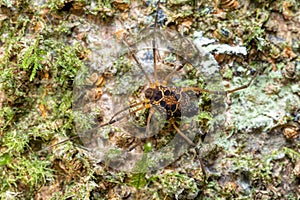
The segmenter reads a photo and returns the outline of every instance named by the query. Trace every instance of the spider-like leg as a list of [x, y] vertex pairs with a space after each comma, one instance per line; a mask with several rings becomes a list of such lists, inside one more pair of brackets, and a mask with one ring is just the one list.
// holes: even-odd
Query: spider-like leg
[[151, 81], [149, 77], [145, 71], [142, 65], [139, 61], [134, 52], [131, 48], [129, 44], [128, 44], [126, 40], [122, 39], [124, 40], [122, 40], [125, 45], [126, 45], [129, 51], [132, 58], [133, 58], [137, 65], [144, 75], [149, 83], [151, 83]]
[[246, 84], [236, 88], [230, 90], [224, 91], [227, 93], [225, 94], [229, 94], [246, 88], [250, 86], [252, 83], [255, 77], [257, 76], [258, 72], [257, 70], [254, 75], [252, 77], [250, 81]]
[[150, 111], [148, 116], [147, 119], [146, 134], [147, 137], [149, 133], [151, 119], [153, 115], [156, 111], [155, 108], [152, 107], [152, 110], [150, 107]]
[[258, 72], [256, 72], [252, 77], [250, 81], [246, 84], [236, 88], [230, 90], [224, 91], [216, 91], [204, 89], [196, 87], [184, 87], [183, 86], [182, 91], [187, 92], [185, 91], [189, 91], [193, 90], [191, 91], [205, 92], [213, 94], [221, 95], [225, 95], [241, 90], [246, 88], [250, 86], [256, 76]]
[[[103, 127], [109, 125], [110, 125], [121, 120], [129, 115], [130, 115], [141, 110], [145, 108], [144, 106], [142, 107], [141, 107], [133, 111], [129, 112], [129, 113], [128, 115], [124, 115], [120, 117], [113, 119], [112, 119], [108, 122], [100, 125], [99, 127]], [[129, 109], [130, 107], [128, 109], [124, 110], [121, 111], [123, 112]], [[119, 113], [121, 113], [120, 111]]]
[[204, 89], [196, 87], [183, 87], [180, 89], [184, 92], [191, 91], [204, 92], [212, 94], [222, 95], [226, 95], [227, 94], [226, 91], [216, 91]]
[[154, 81], [157, 82], [157, 56], [156, 52], [157, 54], [156, 39], [156, 31], [158, 19], [158, 15], [159, 11], [158, 13], [160, 2], [159, 0], [157, 3], [157, 6], [156, 13], [155, 17], [153, 33], [152, 47], [153, 53], [153, 58], [154, 72], [153, 77], [154, 75]]
[[175, 68], [177, 69], [175, 69], [167, 75], [164, 79], [163, 84], [166, 85], [166, 84], [173, 75], [174, 75], [184, 67], [185, 63], [183, 63], [179, 65]]
[[79, 138], [79, 135], [75, 135], [75, 136], [69, 138], [57, 143], [53, 145], [48, 146], [36, 152], [38, 153], [43, 152], [51, 148], [55, 147], [68, 141], [70, 141], [74, 139]]
[[[192, 142], [190, 138], [189, 138], [179, 129], [175, 123], [175, 121], [173, 120], [171, 120], [171, 123], [175, 129], [183, 139], [187, 142], [192, 146], [194, 147], [197, 146], [193, 143], [195, 142]], [[206, 170], [205, 170], [202, 159], [200, 158], [199, 160], [201, 168], [204, 178], [204, 180], [207, 180]], [[199, 152], [198, 154], [200, 155]]]
[[193, 146], [195, 146], [194, 142], [192, 142], [190, 138], [189, 138], [179, 129], [175, 123], [176, 122], [172, 119], [171, 118], [171, 123], [172, 125], [182, 138], [188, 143]]
[[[138, 103], [133, 104], [129, 106], [128, 106], [114, 114], [108, 122], [100, 125], [99, 127], [101, 127], [112, 124], [118, 121], [119, 121], [125, 117], [129, 115], [123, 115], [122, 117], [116, 118], [118, 115], [130, 109], [145, 103], [146, 102], [140, 102]], [[131, 114], [138, 111], [139, 110], [140, 110], [145, 107], [140, 107], [142, 108], [134, 111], [132, 111], [128, 114]]]
[[[156, 111], [153, 107], [152, 108], [150, 104], [144, 107], [149, 108], [150, 108], [150, 110], [149, 114], [147, 118], [146, 133], [146, 137], [148, 137], [148, 134], [149, 132], [151, 119], [153, 115]], [[130, 151], [137, 147], [137, 146], [141, 144], [141, 142], [145, 140], [145, 137], [144, 139], [138, 138], [140, 140], [133, 145], [131, 146], [126, 150]]]
[[[121, 120], [127, 116], [129, 116], [128, 115], [124, 115], [120, 117], [116, 118], [118, 115], [126, 111], [131, 108], [133, 108], [140, 105], [146, 103], [144, 102], [141, 102], [128, 106], [120, 111], [114, 114], [114, 116], [106, 123], [100, 125], [96, 128], [100, 128], [105, 126], [110, 125]], [[41, 152], [49, 149], [64, 143], [68, 141], [70, 141], [74, 139], [79, 138], [79, 135], [77, 135], [70, 138], [64, 140], [55, 144], [42, 149], [39, 151], [37, 152]], [[146, 108], [143, 106], [133, 111], [129, 112], [129, 115], [143, 109]]]

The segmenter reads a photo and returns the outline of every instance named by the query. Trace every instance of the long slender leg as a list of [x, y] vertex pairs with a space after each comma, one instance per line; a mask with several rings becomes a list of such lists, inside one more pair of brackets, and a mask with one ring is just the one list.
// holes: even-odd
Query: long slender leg
[[250, 86], [256, 76], [258, 72], [256, 72], [248, 83], [239, 87], [229, 90], [225, 91], [214, 91], [200, 88], [196, 87], [184, 87], [183, 86], [182, 91], [186, 92], [187, 91], [192, 91], [190, 90], [194, 91], [205, 92], [213, 94], [221, 95], [225, 95], [241, 90], [246, 88]]
[[125, 111], [131, 108], [135, 107], [139, 105], [144, 104], [144, 102], [140, 102], [138, 103], [133, 104], [129, 106], [128, 106], [114, 114], [111, 118], [109, 122], [113, 121], [116, 116]]
[[[191, 145], [195, 147], [196, 145], [181, 131], [176, 125], [173, 119], [171, 122], [176, 131], [179, 133], [182, 138], [186, 140], [186, 142], [187, 142]], [[201, 158], [199, 160], [200, 164], [204, 179], [205, 185], [206, 188], [206, 183], [207, 177], [206, 170], [205, 170], [203, 162]], [[196, 147], [197, 154], [200, 155], [199, 150], [198, 152]]]
[[166, 76], [163, 82], [165, 84], [166, 86], [166, 84], [173, 75], [174, 75], [184, 67], [185, 63], [182, 63]]
[[[127, 116], [129, 116], [127, 115], [123, 115], [123, 116], [113, 119], [112, 119], [108, 122], [100, 125], [99, 127], [102, 127], [113, 124], [114, 123], [121, 120]], [[145, 106], [141, 107], [133, 111], [129, 112], [129, 115], [131, 114], [139, 111], [145, 108], [143, 107]]]
[[155, 18], [153, 33], [154, 34], [153, 37], [154, 37], [152, 41], [153, 58], [154, 72], [153, 77], [154, 75], [154, 80], [156, 83], [157, 79], [157, 56], [156, 58], [157, 54], [156, 49], [157, 51], [156, 46], [156, 29], [157, 27], [158, 13], [160, 1], [158, 1], [157, 4], [157, 8]]
[[190, 145], [195, 146], [195, 144], [181, 131], [176, 125], [174, 121], [175, 120], [171, 120], [171, 122], [176, 131], [177, 131], [184, 140], [186, 140], [186, 143], [187, 141]]
[[184, 87], [182, 88], [181, 88], [183, 92], [190, 91], [206, 92], [208, 93], [220, 95], [225, 95], [228, 93], [225, 91], [214, 91], [200, 88], [196, 87]]
[[199, 156], [199, 160], [201, 169], [203, 174], [203, 180], [204, 184], [202, 188], [201, 193], [200, 199], [203, 199], [204, 197], [204, 193], [207, 187], [207, 175], [203, 162], [202, 158], [200, 157], [201, 153], [200, 153], [198, 148], [195, 148], [196, 151]]
[[[149, 132], [150, 126], [150, 122], [153, 115], [156, 111], [152, 106], [153, 109], [150, 109], [150, 112], [147, 118], [146, 132], [145, 134], [147, 137]], [[139, 138], [138, 139], [140, 140], [133, 145], [131, 146], [126, 150], [130, 151], [132, 150], [140, 144], [141, 144], [141, 143], [143, 139]]]
[[[196, 145], [181, 131], [176, 125], [173, 119], [171, 122], [176, 131], [179, 133], [182, 138], [186, 140], [186, 142], [187, 142], [191, 145], [195, 147]], [[207, 176], [206, 171], [204, 167], [202, 159], [200, 158], [199, 160], [200, 164], [204, 179], [205, 188], [206, 188], [206, 184]], [[200, 157], [200, 153], [197, 151], [197, 147], [196, 149], [197, 153]]]
[[[139, 105], [145, 102], [140, 102], [142, 103], [137, 103], [127, 107], [124, 109], [118, 112], [113, 116], [109, 122], [99, 125], [98, 128], [113, 124], [114, 123], [121, 120], [127, 116], [128, 116], [128, 115], [124, 115], [118, 118], [114, 119], [117, 115], [129, 109]], [[53, 145], [47, 146], [49, 147], [44, 148], [37, 152], [42, 152], [49, 149], [64, 143], [71, 140], [78, 138], [79, 138], [79, 135], [75, 135], [77, 136], [74, 136], [70, 138], [64, 140]], [[130, 112], [129, 115], [143, 109], [144, 109], [144, 106], [142, 107]]]
[[73, 136], [70, 138], [64, 140], [53, 145], [51, 145], [42, 149], [37, 152], [38, 153], [45, 151], [51, 148], [55, 147], [68, 141], [70, 141], [74, 139], [79, 138], [79, 135], [74, 135], [76, 136]]
[[136, 58], [135, 54], [127, 42], [123, 39], [123, 43], [126, 45], [129, 50], [132, 57], [138, 66], [139, 68], [145, 76], [148, 82], [151, 83], [151, 81], [149, 77], [142, 66], [142, 65], [139, 61], [137, 57]]
[[257, 76], [258, 72], [257, 70], [254, 75], [252, 77], [250, 81], [246, 84], [236, 88], [230, 90], [224, 91], [227, 93], [225, 94], [229, 94], [237, 91], [240, 90], [244, 89], [250, 86], [256, 76]]
[[[175, 54], [176, 58], [176, 60], [180, 60], [181, 63], [171, 72], [166, 76], [164, 82], [167, 83], [170, 78], [178, 72], [187, 64], [192, 65], [192, 63], [187, 59], [185, 59], [185, 56], [180, 56], [182, 55], [186, 53], [187, 52], [182, 52], [182, 49], [179, 50], [177, 49], [178, 50], [171, 52]], [[182, 34], [178, 33], [178, 35], [174, 36], [173, 40], [177, 40], [175, 41], [178, 42], [178, 37], [180, 37], [180, 43], [182, 47], [185, 46], [185, 48], [189, 49], [190, 52], [190, 49], [194, 49], [193, 44], [190, 40], [184, 38], [184, 36]], [[190, 48], [187, 48], [185, 44], [189, 44]]]
[[[206, 181], [206, 177], [207, 177], [206, 171], [204, 167], [204, 165], [202, 159], [199, 159], [202, 172], [204, 176], [204, 180]], [[200, 155], [199, 153], [198, 155]]]
[[146, 134], [147, 137], [149, 134], [150, 125], [151, 119], [153, 115], [156, 111], [152, 106], [152, 110], [150, 107], [150, 112], [147, 118]]

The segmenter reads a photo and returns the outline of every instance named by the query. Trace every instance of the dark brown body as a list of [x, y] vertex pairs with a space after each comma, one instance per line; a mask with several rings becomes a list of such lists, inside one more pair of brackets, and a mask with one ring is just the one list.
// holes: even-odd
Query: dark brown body
[[188, 95], [179, 88], [175, 87], [168, 87], [160, 85], [159, 86], [155, 86], [155, 88], [148, 88], [145, 92], [145, 98], [149, 100], [149, 103], [165, 110], [167, 115], [167, 119], [174, 118], [178, 118], [186, 114], [191, 115], [191, 112], [195, 114], [197, 110], [194, 104], [192, 104]]

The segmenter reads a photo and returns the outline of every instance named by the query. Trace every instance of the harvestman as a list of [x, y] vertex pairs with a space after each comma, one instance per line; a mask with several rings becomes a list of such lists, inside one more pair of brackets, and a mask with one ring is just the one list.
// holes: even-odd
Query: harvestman
[[[158, 13], [157, 15], [156, 13], [154, 26], [153, 31], [152, 49], [153, 59], [153, 65], [154, 71], [153, 73], [154, 81], [152, 81], [145, 71], [140, 61], [136, 56], [134, 51], [125, 39], [121, 39], [123, 43], [127, 46], [130, 55], [147, 80], [149, 87], [144, 91], [144, 95], [145, 99], [141, 102], [130, 105], [119, 111], [114, 114], [109, 121], [99, 126], [102, 127], [113, 124], [128, 116], [127, 115], [117, 116], [130, 109], [137, 108], [134, 110], [129, 112], [129, 115], [137, 112], [143, 109], [155, 108], [150, 111], [147, 117], [146, 136], [148, 135], [151, 118], [155, 112], [160, 112], [156, 108], [160, 108], [164, 110], [167, 116], [166, 117], [181, 137], [190, 145], [195, 146], [194, 142], [183, 133], [176, 124], [176, 118], [181, 118], [181, 110], [182, 106], [188, 107], [189, 105], [185, 98], [189, 98], [184, 94], [189, 91], [203, 92], [225, 96], [229, 94], [246, 88], [250, 86], [255, 77], [257, 73], [257, 71], [248, 83], [239, 87], [230, 90], [224, 91], [213, 91], [196, 87], [182, 87], [180, 88], [167, 86], [168, 80], [175, 74], [181, 70], [187, 62], [189, 61], [185, 60], [170, 73], [168, 74], [162, 82], [159, 82], [157, 77], [157, 65], [159, 56], [158, 49], [156, 45], [156, 35]], [[131, 151], [137, 144], [130, 148]]]
[[[124, 38], [121, 39], [122, 43], [126, 45], [130, 56], [146, 78], [149, 86], [144, 92], [144, 100], [140, 102], [132, 104], [117, 112], [113, 115], [109, 121], [98, 126], [98, 128], [104, 127], [108, 125], [111, 125], [125, 118], [128, 114], [123, 115], [123, 113], [131, 109], [134, 109], [129, 114], [130, 115], [144, 109], [150, 109], [148, 116], [146, 118], [146, 131], [145, 135], [147, 136], [149, 132], [151, 119], [156, 112], [161, 112], [162, 109], [166, 115], [166, 119], [181, 137], [190, 145], [194, 147], [196, 146], [192, 140], [182, 132], [176, 123], [181, 116], [183, 107], [189, 107], [188, 95], [186, 95], [187, 92], [192, 91], [199, 93], [208, 93], [227, 96], [225, 95], [247, 88], [253, 81], [257, 73], [257, 71], [248, 83], [237, 88], [225, 91], [213, 91], [196, 87], [182, 87], [180, 88], [167, 86], [167, 82], [177, 73], [184, 68], [185, 64], [193, 65], [187, 60], [183, 60], [182, 63], [177, 66], [160, 82], [158, 79], [157, 70], [158, 62], [160, 57], [156, 40], [157, 28], [158, 12], [156, 12], [153, 33], [152, 46], [148, 49], [152, 48], [153, 64], [153, 77], [154, 81], [151, 80], [132, 48]], [[58, 145], [70, 140], [79, 137], [75, 136], [48, 147], [47, 149]], [[129, 148], [129, 151], [135, 148], [142, 141], [139, 141]], [[201, 161], [200, 161], [203, 172], [205, 176], [205, 172]], [[158, 10], [159, 8], [159, 2], [158, 4]]]

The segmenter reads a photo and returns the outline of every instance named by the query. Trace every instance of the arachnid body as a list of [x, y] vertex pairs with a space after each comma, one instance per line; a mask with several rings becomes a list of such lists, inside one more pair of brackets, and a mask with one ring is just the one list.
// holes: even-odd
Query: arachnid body
[[[92, 69], [84, 70], [78, 75], [74, 90], [73, 110], [77, 117], [75, 121], [77, 131], [85, 147], [98, 159], [104, 162], [111, 167], [127, 171], [135, 170], [138, 165], [142, 162], [146, 170], [154, 170], [168, 165], [176, 160], [190, 147], [198, 147], [201, 142], [201, 138], [211, 130], [220, 129], [223, 123], [222, 117], [225, 110], [224, 99], [226, 95], [248, 87], [251, 83], [254, 77], [246, 84], [234, 89], [224, 91], [221, 83], [222, 79], [220, 75], [217, 63], [212, 56], [197, 46], [188, 38], [173, 30], [166, 28], [161, 30], [157, 26], [157, 15], [156, 13], [154, 25], [143, 30], [133, 37], [128, 39], [129, 31], [116, 29], [114, 37], [101, 41], [102, 48], [100, 52], [103, 53], [110, 49], [109, 55], [99, 56], [99, 69]], [[87, 83], [96, 72], [101, 78], [101, 84], [95, 84], [102, 89], [97, 98], [90, 99], [87, 95]], [[151, 150], [145, 147], [150, 144]]]

